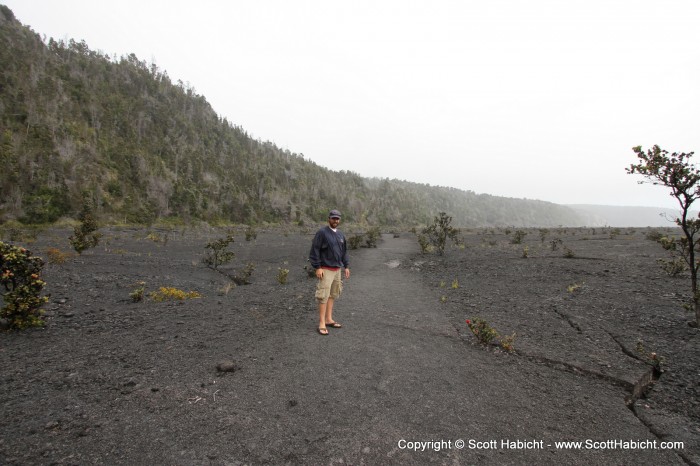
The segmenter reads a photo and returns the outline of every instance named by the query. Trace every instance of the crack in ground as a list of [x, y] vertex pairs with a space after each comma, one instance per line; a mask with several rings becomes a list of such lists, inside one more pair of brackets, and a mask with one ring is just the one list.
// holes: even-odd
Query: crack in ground
[[[658, 367], [653, 366], [639, 378], [637, 382], [633, 384], [627, 381], [612, 376], [563, 361], [529, 354], [519, 351], [514, 351], [510, 354], [523, 357], [532, 362], [545, 365], [557, 370], [563, 370], [580, 376], [584, 376], [603, 381], [622, 388], [629, 393], [624, 398], [625, 404], [639, 421], [643, 425], [656, 437], [660, 440], [664, 437], [662, 433], [657, 431], [653, 426], [643, 420], [636, 410], [635, 405], [638, 400], [645, 398], [656, 382], [660, 379], [662, 372]], [[625, 347], [616, 337], [606, 331], [609, 336], [620, 348], [625, 355], [642, 362], [646, 362], [633, 352]], [[553, 306], [556, 313], [580, 333], [584, 333], [579, 326], [572, 323], [569, 317], [559, 311]], [[468, 343], [457, 324], [453, 324], [458, 338], [465, 343]], [[682, 452], [674, 450], [687, 464], [695, 464]], [[492, 343], [488, 346], [498, 346]]]

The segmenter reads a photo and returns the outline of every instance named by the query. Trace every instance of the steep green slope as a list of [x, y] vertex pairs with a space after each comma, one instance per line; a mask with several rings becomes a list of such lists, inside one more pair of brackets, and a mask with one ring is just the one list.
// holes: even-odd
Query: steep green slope
[[424, 223], [441, 211], [449, 212], [457, 225], [472, 226], [501, 225], [531, 226], [576, 225], [582, 223], [573, 210], [550, 203], [503, 198], [397, 180], [363, 178], [354, 173], [331, 171], [273, 144], [252, 139], [243, 129], [218, 116], [204, 97], [182, 83], [172, 83], [166, 72], [131, 55], [117, 59], [90, 50], [85, 42], [43, 42], [37, 34], [17, 21], [7, 7], [0, 5], [0, 188], [0, 222], [15, 218], [25, 222], [52, 222], [63, 216], [73, 216], [87, 199], [103, 221], [151, 222], [158, 218], [176, 217], [186, 221], [278, 222], [321, 221], [330, 206], [344, 210], [347, 220], [377, 224], [414, 225]]

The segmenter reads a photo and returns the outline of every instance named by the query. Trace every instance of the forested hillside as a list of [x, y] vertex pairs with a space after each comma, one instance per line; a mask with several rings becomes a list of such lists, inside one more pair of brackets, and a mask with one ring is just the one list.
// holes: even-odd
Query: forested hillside
[[450, 214], [459, 226], [513, 225], [518, 226], [581, 225], [578, 214], [566, 207], [544, 202], [497, 197], [397, 180], [363, 178], [354, 173], [332, 171], [272, 143], [252, 139], [244, 129], [218, 116], [206, 99], [181, 82], [173, 83], [165, 71], [132, 55], [116, 58], [90, 50], [85, 42], [45, 40], [20, 23], [6, 6], [0, 5], [0, 218], [0, 223], [14, 219], [27, 223], [44, 223], [75, 215], [87, 199], [103, 222], [148, 223], [171, 216], [188, 222], [197, 220], [240, 223], [321, 221], [330, 207], [344, 211], [345, 220], [375, 224], [422, 225], [442, 210]]

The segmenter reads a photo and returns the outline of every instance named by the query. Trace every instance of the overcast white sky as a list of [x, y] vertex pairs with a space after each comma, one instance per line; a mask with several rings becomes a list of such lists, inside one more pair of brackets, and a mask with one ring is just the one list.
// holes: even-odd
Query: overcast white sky
[[632, 147], [657, 144], [671, 152], [699, 151], [700, 143], [700, 0], [452, 0], [352, 0], [147, 1], [139, 0], [0, 0], [12, 9], [18, 19], [39, 34], [60, 39], [85, 40], [91, 49], [119, 56], [131, 53], [166, 70], [173, 81], [189, 83], [217, 112], [261, 140], [269, 140], [331, 169], [459, 188], [489, 194], [557, 202], [677, 207], [665, 188], [636, 184], [640, 178], [627, 175], [624, 169], [636, 161]]

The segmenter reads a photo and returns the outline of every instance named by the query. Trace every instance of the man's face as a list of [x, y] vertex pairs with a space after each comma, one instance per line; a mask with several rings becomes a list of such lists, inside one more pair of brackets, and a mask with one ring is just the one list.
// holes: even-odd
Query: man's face
[[340, 218], [336, 217], [333, 217], [329, 218], [329, 224], [331, 227], [332, 228], [337, 228], [339, 224], [340, 220]]

